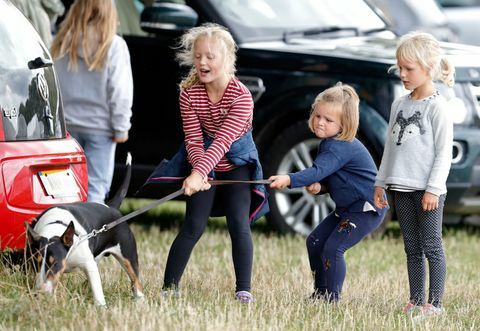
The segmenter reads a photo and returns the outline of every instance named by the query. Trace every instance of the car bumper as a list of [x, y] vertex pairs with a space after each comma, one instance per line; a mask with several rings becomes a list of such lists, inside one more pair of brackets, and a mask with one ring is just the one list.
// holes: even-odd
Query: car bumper
[[[459, 159], [455, 164], [453, 162], [447, 182], [447, 198], [444, 210], [446, 223], [453, 223], [458, 221], [464, 216], [480, 214], [480, 130], [473, 128], [464, 128], [460, 129], [456, 128], [454, 140], [454, 159]], [[460, 153], [462, 157], [458, 157]]]

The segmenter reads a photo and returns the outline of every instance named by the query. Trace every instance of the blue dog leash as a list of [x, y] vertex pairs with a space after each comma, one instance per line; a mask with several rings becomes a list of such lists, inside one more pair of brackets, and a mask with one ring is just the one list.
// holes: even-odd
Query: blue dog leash
[[[107, 231], [116, 226], [155, 207], [160, 205], [177, 197], [185, 193], [184, 187], [178, 190], [141, 208], [126, 215], [114, 221], [104, 225], [99, 229], [95, 229], [91, 232], [81, 238], [81, 241], [89, 239], [96, 236], [100, 233]], [[262, 180], [209, 180], [208, 183], [216, 186], [220, 185], [237, 184], [263, 184], [267, 185], [273, 182], [270, 180], [260, 179]]]
[[[121, 217], [114, 221], [104, 225], [99, 229], [95, 229], [86, 235], [78, 236], [79, 240], [74, 243], [67, 252], [66, 259], [67, 259], [72, 251], [80, 244], [84, 241], [96, 236], [101, 233], [105, 232], [118, 225], [153, 208], [184, 194], [185, 190], [186, 189], [182, 188], [178, 190], [139, 209]], [[263, 184], [268, 185], [273, 181], [261, 179], [263, 180], [209, 180], [208, 183], [215, 186], [233, 184]], [[41, 273], [41, 279], [44, 279], [46, 266], [45, 265], [46, 258], [44, 258], [42, 262], [40, 273]], [[48, 244], [44, 247], [44, 257], [46, 256]]]

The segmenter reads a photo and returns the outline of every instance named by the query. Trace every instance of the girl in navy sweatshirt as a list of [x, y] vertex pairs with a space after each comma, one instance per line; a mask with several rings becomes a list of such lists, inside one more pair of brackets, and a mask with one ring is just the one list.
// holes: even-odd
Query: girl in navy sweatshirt
[[359, 97], [351, 86], [339, 83], [319, 94], [313, 103], [309, 121], [309, 127], [321, 141], [318, 149], [318, 153], [311, 167], [295, 173], [272, 176], [268, 179], [273, 180], [270, 187], [276, 189], [293, 188], [305, 186], [308, 192], [314, 194], [329, 193], [336, 204], [336, 209], [317, 226], [307, 238], [307, 247], [311, 269], [314, 275], [314, 291], [311, 297], [313, 300], [322, 299], [333, 302], [339, 300], [346, 273], [344, 254], [346, 250], [358, 243], [380, 225], [388, 208], [375, 208], [373, 199], [374, 185], [377, 168], [370, 154], [363, 144], [355, 138], [359, 121]]

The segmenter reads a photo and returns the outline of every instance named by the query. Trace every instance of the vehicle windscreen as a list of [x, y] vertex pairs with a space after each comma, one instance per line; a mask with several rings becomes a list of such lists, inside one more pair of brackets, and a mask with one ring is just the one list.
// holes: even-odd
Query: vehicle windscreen
[[338, 34], [344, 28], [352, 33], [354, 27], [358, 34], [370, 31], [378, 31], [386, 28], [385, 22], [362, 0], [243, 0], [209, 0], [224, 19], [229, 22], [241, 37], [243, 42], [265, 39], [283, 39], [286, 33], [305, 30], [310, 38], [314, 38], [312, 31], [318, 31], [318, 36], [322, 37], [323, 32], [329, 33], [333, 31]]
[[0, 2], [0, 44], [3, 49], [0, 53], [0, 110], [1, 114], [0, 141], [7, 141], [51, 139], [66, 137], [63, 114], [61, 109], [55, 74], [52, 61], [47, 49], [36, 32], [23, 15], [7, 2]]

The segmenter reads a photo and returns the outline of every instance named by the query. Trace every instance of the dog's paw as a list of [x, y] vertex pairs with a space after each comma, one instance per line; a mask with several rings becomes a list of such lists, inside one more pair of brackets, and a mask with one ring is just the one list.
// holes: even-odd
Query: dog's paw
[[97, 308], [108, 309], [108, 307], [106, 303], [107, 302], [101, 302], [95, 301], [95, 305]]
[[143, 293], [137, 293], [137, 295], [136, 293], [134, 297], [133, 297], [135, 302], [141, 302], [145, 301], [145, 297]]

